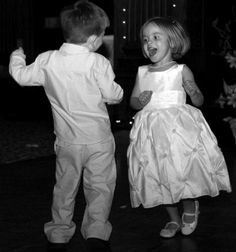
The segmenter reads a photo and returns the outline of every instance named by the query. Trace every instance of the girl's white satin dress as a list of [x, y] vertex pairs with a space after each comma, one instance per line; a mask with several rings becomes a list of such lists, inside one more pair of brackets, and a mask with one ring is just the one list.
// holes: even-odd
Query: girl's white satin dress
[[208, 195], [213, 197], [218, 195], [220, 190], [231, 191], [231, 187], [226, 163], [223, 155], [217, 143], [217, 139], [213, 133], [200, 110], [190, 105], [186, 104], [186, 93], [182, 86], [182, 75], [183, 65], [176, 64], [165, 71], [151, 71], [148, 66], [139, 67], [138, 76], [138, 83], [140, 91], [148, 90], [152, 90], [153, 94], [149, 103], [140, 111], [135, 116], [135, 120], [130, 133], [130, 144], [127, 151], [129, 168], [128, 173], [130, 185], [130, 189], [131, 203], [133, 207], [137, 207], [141, 204], [146, 208], [156, 206], [162, 204], [171, 204], [179, 202], [181, 199], [192, 198]]

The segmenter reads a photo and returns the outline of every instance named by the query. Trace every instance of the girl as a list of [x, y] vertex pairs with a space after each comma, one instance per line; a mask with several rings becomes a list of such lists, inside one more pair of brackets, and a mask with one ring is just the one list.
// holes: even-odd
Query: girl
[[[139, 111], [135, 116], [135, 121], [130, 133], [130, 144], [128, 149], [129, 173], [131, 203], [133, 207], [137, 207], [141, 204], [147, 208], [165, 204], [170, 220], [160, 232], [161, 237], [170, 238], [180, 231], [185, 235], [191, 234], [195, 229], [198, 223], [199, 205], [197, 198], [204, 195], [217, 196], [221, 189], [231, 193], [231, 188], [227, 169], [223, 154], [217, 144], [217, 140], [203, 116], [200, 110], [186, 103], [186, 92], [190, 97], [193, 104], [198, 107], [203, 104], [203, 96], [196, 83], [192, 72], [186, 65], [178, 64], [175, 60], [183, 56], [190, 47], [190, 40], [182, 26], [175, 20], [160, 17], [156, 17], [147, 21], [142, 27], [140, 31], [143, 55], [151, 60], [152, 64], [139, 67], [135, 85], [130, 100], [131, 107]], [[177, 206], [179, 202], [183, 202], [183, 213], [181, 218]]]

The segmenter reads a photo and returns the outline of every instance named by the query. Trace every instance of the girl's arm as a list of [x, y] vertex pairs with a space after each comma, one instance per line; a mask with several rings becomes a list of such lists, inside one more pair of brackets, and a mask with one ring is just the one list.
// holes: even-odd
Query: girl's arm
[[133, 109], [138, 110], [142, 109], [143, 107], [143, 106], [140, 101], [139, 99], [140, 93], [140, 91], [138, 79], [138, 75], [137, 74], [135, 83], [130, 99], [130, 105]]
[[202, 105], [204, 101], [204, 97], [202, 93], [198, 87], [194, 79], [194, 77], [192, 71], [185, 65], [183, 69], [183, 86], [187, 94], [189, 95], [192, 102], [196, 107], [200, 107]]
[[142, 92], [140, 91], [138, 77], [136, 77], [135, 85], [131, 95], [130, 101], [130, 105], [133, 109], [140, 110], [145, 106], [148, 104], [151, 99], [151, 98], [153, 92], [149, 90], [146, 90]]

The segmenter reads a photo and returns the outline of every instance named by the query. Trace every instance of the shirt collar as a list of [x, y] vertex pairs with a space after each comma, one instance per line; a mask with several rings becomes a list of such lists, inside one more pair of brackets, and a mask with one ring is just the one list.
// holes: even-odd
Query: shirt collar
[[59, 51], [63, 53], [72, 54], [88, 53], [89, 51], [89, 49], [83, 46], [75, 44], [69, 43], [63, 43], [62, 46], [61, 46]]

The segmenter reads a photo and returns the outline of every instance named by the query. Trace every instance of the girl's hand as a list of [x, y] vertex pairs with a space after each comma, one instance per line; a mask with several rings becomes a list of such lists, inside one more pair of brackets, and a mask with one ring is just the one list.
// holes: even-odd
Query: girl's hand
[[153, 91], [147, 90], [145, 91], [144, 91], [140, 94], [138, 99], [139, 99], [140, 104], [144, 107], [151, 99], [151, 98]]

